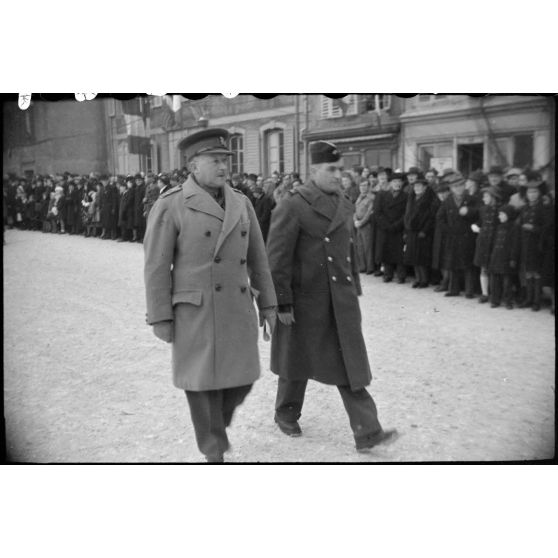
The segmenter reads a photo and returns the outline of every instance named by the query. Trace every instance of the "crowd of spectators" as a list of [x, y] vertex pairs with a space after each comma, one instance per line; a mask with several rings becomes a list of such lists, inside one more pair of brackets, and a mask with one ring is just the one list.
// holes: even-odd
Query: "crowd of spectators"
[[[551, 295], [551, 310], [554, 314], [554, 190], [550, 190], [537, 171], [512, 168], [507, 170], [494, 166], [486, 173], [475, 171], [466, 176], [451, 169], [439, 173], [434, 169], [423, 170], [412, 166], [406, 173], [398, 169], [357, 167], [342, 173], [341, 182], [343, 193], [355, 204], [354, 225], [357, 258], [361, 273], [371, 274], [387, 282], [405, 283], [409, 276], [413, 276], [412, 288], [421, 289], [431, 287], [447, 296], [458, 296], [463, 289], [467, 298], [478, 297], [480, 303], [489, 302], [494, 309], [500, 306], [540, 309], [542, 287], [549, 287]], [[61, 234], [75, 234], [119, 241], [142, 242], [149, 213], [157, 198], [167, 190], [181, 184], [189, 176], [186, 168], [162, 174], [142, 173], [125, 176], [114, 176], [92, 173], [86, 176], [67, 173], [28, 178], [12, 175], [4, 176], [3, 187], [4, 226]], [[274, 172], [269, 178], [254, 174], [232, 174], [229, 185], [243, 193], [252, 201], [265, 241], [268, 233], [273, 209], [283, 198], [302, 184], [299, 174]]]
[[480, 303], [489, 303], [493, 309], [505, 305], [509, 310], [517, 306], [538, 311], [541, 306], [542, 287], [548, 287], [551, 299], [551, 312], [554, 313], [554, 191], [549, 188], [538, 171], [492, 166], [487, 174], [477, 170], [466, 176], [449, 168], [440, 173], [434, 169], [422, 170], [414, 166], [406, 171], [382, 168], [372, 171], [366, 168], [345, 172], [342, 178], [344, 192], [355, 204], [354, 222], [358, 259], [361, 272], [381, 277], [387, 283], [394, 281], [403, 285], [410, 274], [414, 275], [413, 288], [421, 289], [431, 287], [447, 296], [459, 296], [463, 290], [467, 299], [478, 297]]

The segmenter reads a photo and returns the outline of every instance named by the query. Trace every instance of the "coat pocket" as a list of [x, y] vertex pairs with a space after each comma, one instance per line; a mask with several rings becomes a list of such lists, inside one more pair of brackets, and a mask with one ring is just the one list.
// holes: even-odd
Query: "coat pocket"
[[197, 306], [201, 306], [202, 300], [202, 290], [184, 290], [182, 291], [178, 291], [172, 294], [172, 304], [173, 306], [180, 303], [186, 303], [191, 304]]

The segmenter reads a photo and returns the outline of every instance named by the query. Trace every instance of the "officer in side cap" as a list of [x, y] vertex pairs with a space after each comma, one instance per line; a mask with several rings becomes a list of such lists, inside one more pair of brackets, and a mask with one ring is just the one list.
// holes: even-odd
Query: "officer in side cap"
[[300, 436], [302, 432], [299, 423], [308, 379], [337, 386], [348, 414], [357, 450], [366, 451], [379, 444], [395, 439], [396, 431], [383, 429], [378, 419], [375, 403], [365, 388], [371, 381], [371, 372], [361, 328], [361, 316], [358, 300], [361, 290], [353, 240], [353, 223], [354, 205], [341, 191], [341, 156], [335, 144], [322, 141], [310, 144], [311, 164], [309, 181], [281, 199], [272, 214], [267, 246], [270, 265], [279, 305], [278, 322], [272, 339], [271, 356], [271, 370], [279, 376], [274, 418], [280, 430], [288, 436]]
[[[222, 462], [229, 445], [226, 430], [230, 424], [236, 407], [241, 404], [260, 374], [260, 364], [258, 352], [258, 323], [273, 332], [276, 315], [276, 298], [262, 236], [253, 207], [247, 198], [227, 185], [229, 151], [226, 144], [228, 133], [222, 129], [206, 129], [186, 137], [179, 145], [186, 157], [191, 174], [182, 186], [176, 186], [161, 195], [151, 209], [144, 241], [145, 266], [144, 271], [147, 306], [147, 321], [157, 337], [172, 345], [172, 368], [174, 385], [186, 392], [198, 447], [209, 462]], [[255, 300], [259, 309], [259, 320], [254, 304]]]

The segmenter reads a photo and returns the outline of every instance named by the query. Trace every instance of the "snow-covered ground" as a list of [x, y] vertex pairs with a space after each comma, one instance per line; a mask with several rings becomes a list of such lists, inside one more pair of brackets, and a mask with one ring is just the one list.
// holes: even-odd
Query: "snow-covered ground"
[[[516, 460], [550, 458], [554, 451], [555, 344], [554, 319], [547, 307], [540, 311], [496, 309], [462, 298], [446, 298], [430, 289], [414, 290], [409, 285], [385, 284], [378, 278], [363, 275], [363, 326], [374, 377], [371, 388], [384, 427], [396, 427], [402, 435], [394, 444], [377, 448], [368, 455], [357, 454], [341, 400], [335, 387], [309, 383], [302, 419], [303, 437], [292, 439], [280, 434], [273, 421], [276, 378], [269, 370], [269, 344], [260, 339], [262, 376], [235, 417], [230, 433], [232, 449], [227, 458], [235, 462], [296, 462]], [[154, 337], [145, 322], [142, 245], [73, 236], [8, 230], [4, 247], [4, 400], [8, 457], [19, 462], [202, 462], [196, 447], [185, 395], [171, 385], [170, 347]]]

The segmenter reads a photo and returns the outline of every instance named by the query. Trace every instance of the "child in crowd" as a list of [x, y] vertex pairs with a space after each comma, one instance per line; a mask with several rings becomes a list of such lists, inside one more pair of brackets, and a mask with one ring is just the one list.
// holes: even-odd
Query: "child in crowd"
[[362, 180], [359, 186], [360, 194], [355, 203], [354, 225], [356, 230], [356, 241], [357, 261], [360, 273], [372, 274], [375, 269], [374, 263], [373, 244], [374, 240], [371, 219], [373, 212], [375, 197], [375, 193], [371, 189], [367, 180]]
[[487, 268], [490, 275], [490, 290], [491, 308], [498, 308], [503, 300], [507, 309], [513, 309], [513, 287], [512, 276], [516, 271], [518, 256], [517, 227], [514, 221], [515, 215], [515, 208], [508, 204], [496, 209], [498, 222], [496, 226], [493, 244]]
[[476, 241], [474, 260], [474, 265], [480, 269], [480, 277], [481, 295], [479, 299], [479, 303], [486, 303], [489, 299], [489, 276], [488, 269], [491, 256], [495, 232], [498, 222], [498, 212], [497, 203], [499, 199], [499, 194], [495, 188], [491, 187], [487, 187], [482, 189], [482, 200], [483, 204], [479, 210], [479, 217], [477, 222], [471, 225], [472, 231], [478, 234]]

